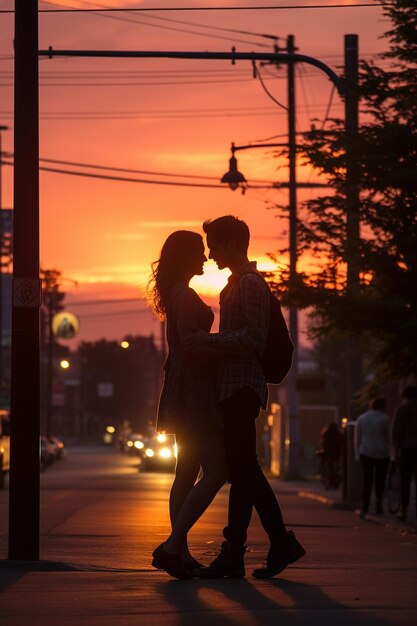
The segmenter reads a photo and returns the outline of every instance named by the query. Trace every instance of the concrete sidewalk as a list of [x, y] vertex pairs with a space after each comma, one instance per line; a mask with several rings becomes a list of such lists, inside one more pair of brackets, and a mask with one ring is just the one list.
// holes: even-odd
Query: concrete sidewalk
[[[289, 487], [295, 491], [299, 497], [311, 499], [329, 507], [342, 510], [349, 510], [359, 517], [360, 506], [360, 502], [347, 502], [343, 499], [341, 487], [336, 489], [326, 489], [322, 484], [319, 478], [312, 477], [305, 480], [286, 482], [276, 478], [271, 480], [271, 484], [275, 485], [274, 489], [278, 495], [281, 489]], [[386, 502], [384, 508], [384, 514], [380, 515], [374, 514], [375, 506], [374, 495], [371, 501], [370, 512], [365, 516], [364, 520], [404, 533], [417, 534], [417, 523], [415, 509], [415, 497], [412, 492], [408, 513], [407, 521], [401, 521], [397, 516], [389, 512]]]
[[[339, 494], [326, 492], [317, 481], [288, 482], [273, 480], [272, 485], [279, 495], [288, 528], [293, 529], [308, 554], [273, 579], [259, 580], [252, 577], [251, 571], [264, 561], [268, 545], [267, 538], [255, 514], [251, 524], [245, 561], [247, 572], [246, 579], [177, 581], [151, 566], [151, 552], [169, 533], [167, 498], [173, 475], [140, 474], [129, 457], [91, 452], [72, 456], [43, 477], [41, 550], [42, 562], [0, 561], [0, 623], [5, 626], [102, 626], [286, 626], [414, 626], [417, 606], [417, 538], [413, 531], [402, 533], [358, 519], [352, 510], [342, 506]], [[228, 490], [226, 486], [190, 533], [190, 548], [197, 559], [207, 564], [217, 554], [224, 522], [227, 518]]]

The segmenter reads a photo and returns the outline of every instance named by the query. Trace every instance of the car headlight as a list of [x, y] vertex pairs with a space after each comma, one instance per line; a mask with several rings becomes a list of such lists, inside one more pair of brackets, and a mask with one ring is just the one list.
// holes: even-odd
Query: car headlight
[[151, 448], [147, 448], [145, 453], [147, 457], [153, 457], [155, 453]]
[[130, 440], [127, 441], [127, 446], [129, 447], [133, 447], [134, 443], [133, 445], [133, 442]]
[[167, 459], [171, 457], [172, 453], [170, 449], [165, 447], [166, 448], [161, 448], [159, 452], [159, 456], [165, 459]]
[[141, 441], [135, 441], [134, 443], [134, 447], [138, 449], [143, 449], [144, 447], [144, 443]]

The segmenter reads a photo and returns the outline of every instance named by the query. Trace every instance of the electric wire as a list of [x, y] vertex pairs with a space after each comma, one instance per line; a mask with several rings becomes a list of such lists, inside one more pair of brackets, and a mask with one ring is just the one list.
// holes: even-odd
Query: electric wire
[[103, 299], [93, 300], [71, 301], [66, 302], [71, 306], [89, 306], [104, 305], [108, 305], [124, 303], [137, 303], [146, 301], [145, 298], [120, 298], [118, 299]]
[[[193, 183], [180, 182], [172, 181], [152, 180], [133, 178], [92, 173], [93, 172], [83, 172], [72, 170], [67, 170], [43, 166], [39, 166], [39, 170], [42, 171], [59, 174], [73, 176], [122, 182], [168, 186], [188, 187], [195, 188], [218, 189], [218, 190], [225, 189], [225, 185], [221, 183], [217, 185], [213, 184]], [[1, 160], [2, 165], [14, 166], [12, 162]], [[255, 185], [250, 185], [254, 188], [268, 188], [272, 187], [272, 183], [266, 187]]]
[[[41, 121], [74, 121], [82, 120], [91, 122], [109, 120], [151, 120], [192, 119], [210, 118], [215, 119], [219, 118], [251, 117], [280, 116], [286, 113], [270, 108], [261, 108], [255, 108], [251, 110], [218, 110], [184, 111], [179, 113], [158, 111], [153, 112], [147, 111], [101, 111], [103, 112], [91, 111], [82, 112], [80, 111], [70, 112], [48, 111], [39, 113]], [[0, 116], [5, 120], [13, 120], [13, 111], [0, 111]], [[327, 104], [327, 102], [310, 105], [310, 109], [317, 109], [322, 110]], [[305, 111], [305, 106], [299, 106], [299, 111]], [[338, 108], [342, 107], [342, 103], [336, 103]]]
[[[160, 16], [156, 16], [152, 15], [152, 19], [161, 20], [176, 23], [187, 24], [185, 25], [195, 26], [212, 30], [216, 30], [220, 31], [246, 35], [274, 40], [274, 41], [283, 40], [283, 37], [262, 33], [232, 28], [228, 28], [216, 26], [205, 24], [198, 24], [191, 22], [169, 18], [164, 18]], [[268, 47], [270, 46], [263, 45], [263, 47]], [[229, 39], [232, 41], [234, 39]]]
[[296, 74], [299, 79], [300, 87], [301, 85], [301, 90], [305, 103], [307, 116], [311, 119], [311, 113], [309, 104], [309, 100], [307, 96], [306, 86], [304, 82], [304, 68], [302, 64], [297, 64], [296, 69]]
[[[392, 6], [392, 3], [380, 2], [372, 2], [370, 3], [346, 4], [336, 4], [326, 5], [322, 4], [310, 5], [252, 6], [242, 7], [231, 6], [215, 7], [162, 7], [158, 8], [152, 7], [139, 7], [133, 8], [127, 7], [96, 9], [84, 9], [80, 8], [62, 9], [40, 9], [38, 13], [79, 13], [106, 12], [202, 12], [210, 12], [214, 11], [218, 12], [237, 11], [269, 11], [286, 10], [335, 9], [358, 8], [366, 8]], [[0, 13], [14, 13], [14, 10], [1, 10]]]
[[321, 128], [320, 130], [324, 130], [325, 125], [327, 122], [329, 118], [330, 112], [332, 105], [335, 92], [335, 86], [333, 83], [331, 90], [328, 103], [326, 110], [325, 115], [322, 121]]
[[[250, 82], [251, 79], [230, 79], [208, 80], [180, 81], [177, 80], [165, 82], [120, 82], [112, 83], [108, 82], [104, 83], [95, 83], [91, 82], [85, 83], [41, 83], [38, 85], [42, 88], [53, 87], [89, 87], [134, 87], [157, 86], [173, 86], [198, 85], [228, 84], [237, 83]], [[0, 83], [0, 87], [13, 87], [13, 83]]]
[[[40, 157], [38, 161], [49, 163], [68, 166], [107, 171], [149, 175], [156, 176], [164, 176], [176, 178], [198, 179], [209, 180], [214, 180], [218, 181], [218, 177], [203, 175], [183, 174], [152, 171], [117, 167], [113, 166], [109, 166], [80, 162], [53, 159]], [[260, 180], [256, 179], [255, 183], [270, 183], [270, 180]], [[13, 158], [13, 153], [7, 153], [7, 158]], [[3, 161], [2, 164], [12, 164]]]
[[144, 174], [156, 176], [165, 176], [183, 178], [189, 178], [213, 180], [219, 180], [216, 177], [180, 174], [161, 172], [157, 172], [146, 170], [131, 169], [118, 167], [89, 164], [81, 162], [76, 162], [45, 158], [38, 159], [43, 162], [76, 167], [87, 168], [110, 171], [139, 174]]
[[[285, 38], [282, 37], [263, 33], [233, 28], [229, 28], [198, 23], [152, 15], [148, 17], [151, 19], [173, 23], [177, 23], [190, 26], [212, 30], [237, 34], [241, 34], [270, 39], [277, 41]], [[105, 9], [106, 5], [100, 5], [97, 3], [85, 1], [84, 4], [88, 4], [92, 6], [100, 6]], [[45, 4], [57, 6], [63, 6], [47, 0], [41, 0]]]
[[90, 314], [82, 315], [81, 319], [83, 323], [84, 320], [100, 318], [109, 317], [118, 317], [122, 316], [126, 317], [130, 317], [145, 313], [152, 313], [152, 308], [144, 308], [142, 309], [138, 309], [135, 311], [118, 311], [102, 313]]
[[254, 77], [259, 79], [261, 85], [265, 92], [271, 100], [275, 102], [278, 106], [286, 111], [288, 111], [288, 107], [283, 104], [273, 96], [266, 86], [263, 80], [260, 72], [254, 60], [253, 64], [254, 72]]
[[[177, 32], [179, 32], [201, 37], [201, 36], [223, 40], [253, 45], [260, 47], [268, 47], [267, 45], [259, 42], [254, 42], [241, 39], [227, 37], [219, 35], [215, 35], [198, 31], [192, 31], [188, 29], [180, 28], [172, 26], [166, 26], [142, 21], [147, 19], [162, 20], [168, 22], [178, 22], [190, 25], [188, 22], [159, 17], [152, 15], [141, 15], [138, 20], [136, 16], [132, 18], [105, 13], [100, 12], [100, 9], [96, 9], [91, 12], [98, 17], [133, 23], [139, 25], [144, 26]], [[104, 9], [109, 7], [90, 2], [85, 2], [87, 4]], [[59, 6], [52, 2], [44, 2], [49, 5]], [[206, 26], [191, 25], [198, 28], [206, 28]], [[62, 7], [66, 5], [58, 5]], [[211, 28], [216, 29], [216, 27]]]

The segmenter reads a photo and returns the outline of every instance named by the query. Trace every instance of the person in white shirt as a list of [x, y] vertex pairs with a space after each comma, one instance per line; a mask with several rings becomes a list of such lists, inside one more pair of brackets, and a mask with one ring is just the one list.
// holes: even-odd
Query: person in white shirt
[[363, 487], [361, 517], [368, 513], [375, 473], [376, 513], [383, 514], [382, 500], [384, 491], [386, 476], [388, 470], [390, 455], [390, 419], [384, 412], [386, 402], [384, 398], [375, 398], [371, 403], [369, 410], [358, 417], [355, 428], [355, 448], [356, 458], [361, 460], [363, 475]]

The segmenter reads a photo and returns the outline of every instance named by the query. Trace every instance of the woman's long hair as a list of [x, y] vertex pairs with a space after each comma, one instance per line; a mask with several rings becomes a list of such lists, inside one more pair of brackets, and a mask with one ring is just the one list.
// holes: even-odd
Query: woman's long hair
[[179, 281], [184, 279], [188, 273], [188, 268], [191, 258], [195, 254], [196, 246], [202, 243], [202, 237], [197, 233], [189, 231], [181, 230], [172, 233], [166, 240], [161, 251], [160, 258], [156, 261], [152, 263], [152, 271], [147, 290], [148, 301], [159, 317], [163, 318], [166, 314], [166, 307], [170, 289]]

